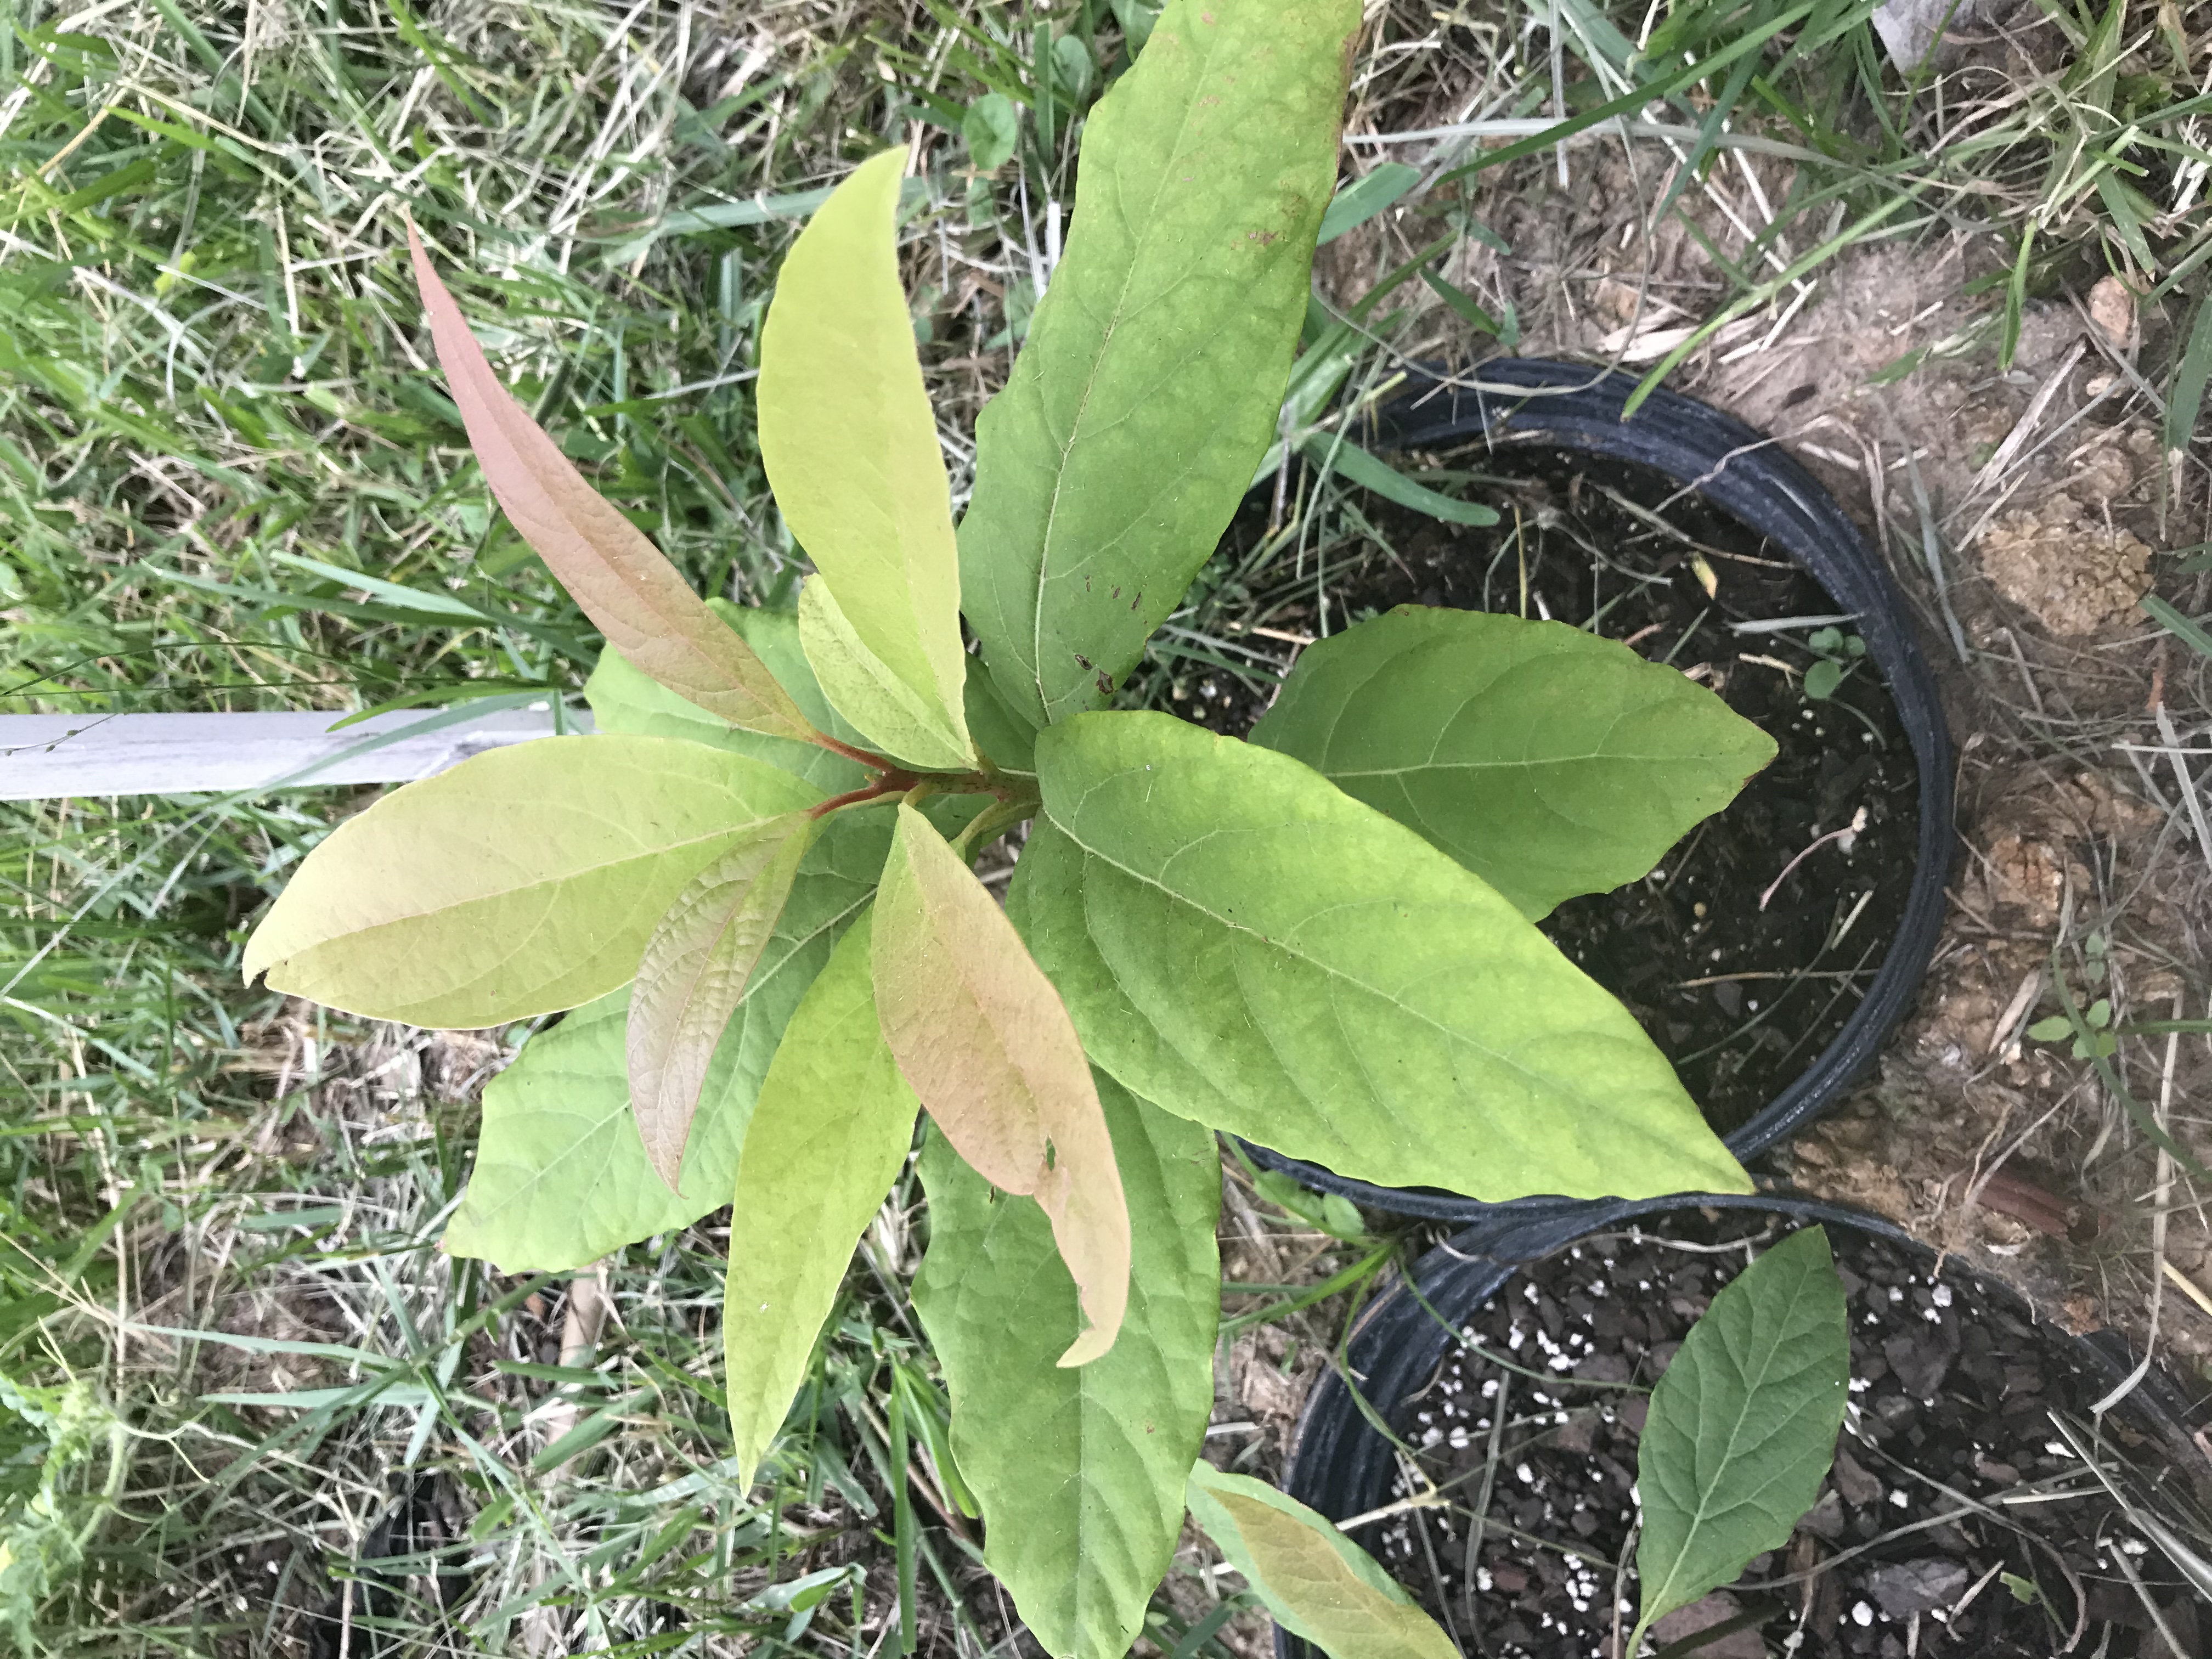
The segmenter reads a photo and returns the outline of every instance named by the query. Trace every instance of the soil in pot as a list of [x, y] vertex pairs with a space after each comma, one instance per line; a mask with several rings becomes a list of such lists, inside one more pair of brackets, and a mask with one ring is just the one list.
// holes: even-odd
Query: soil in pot
[[[1565, 903], [1542, 926], [1565, 952], [1631, 1008], [1720, 1133], [1734, 1131], [1777, 1097], [1834, 1038], [1859, 1003], [1897, 928], [1911, 885], [1918, 827], [1916, 760], [1880, 675], [1856, 653], [1849, 623], [1759, 626], [1839, 612], [1828, 592], [1765, 538], [1655, 470], [1546, 447], [1475, 446], [1420, 476], [1500, 507], [1501, 523], [1482, 529], [1442, 523], [1366, 493], [1339, 509], [1340, 529], [1301, 574], [1279, 555], [1279, 586], [1212, 607], [1246, 618], [1242, 634], [1218, 622], [1219, 636], [1255, 645], [1311, 635], [1325, 592], [1331, 632], [1403, 603], [1481, 609], [1583, 624], [1698, 678], [1778, 741], [1779, 754], [1727, 810], [1704, 823], [1643, 882]], [[1157, 704], [1218, 731], [1243, 735], [1268, 703], [1273, 683], [1182, 658], [1157, 691]], [[1216, 570], [1236, 568], [1264, 538], [1267, 503], [1255, 500], [1232, 529]], [[1806, 696], [1807, 677], [1837, 682], [1825, 699]]]
[[[1804, 1659], [2047, 1659], [2063, 1653], [2129, 1659], [2171, 1655], [2159, 1619], [2180, 1644], [2179, 1659], [2203, 1655], [2212, 1618], [2053, 1426], [2054, 1410], [2083, 1423], [2110, 1380], [2000, 1291], [1917, 1250], [1847, 1228], [1829, 1229], [1852, 1316], [1852, 1399], [1834, 1470], [1787, 1547], [1753, 1559], [1741, 1581], [1660, 1629], [1661, 1644], [1725, 1619], [1747, 1622], [1697, 1650], [1705, 1659], [1783, 1652]], [[1421, 1483], [1401, 1471], [1395, 1498], [1433, 1481], [1449, 1506], [1406, 1510], [1353, 1532], [1472, 1654], [1509, 1659], [1603, 1659], [1635, 1620], [1632, 1492], [1647, 1389], [1716, 1291], [1783, 1231], [1777, 1218], [1758, 1212], [1688, 1211], [1589, 1239], [1514, 1275], [1462, 1328], [1474, 1347], [1456, 1349], [1395, 1419], [1419, 1466]], [[2107, 1415], [2097, 1460], [2124, 1484], [2164, 1477], [2169, 1518], [2190, 1502], [2167, 1449], [2125, 1405]]]

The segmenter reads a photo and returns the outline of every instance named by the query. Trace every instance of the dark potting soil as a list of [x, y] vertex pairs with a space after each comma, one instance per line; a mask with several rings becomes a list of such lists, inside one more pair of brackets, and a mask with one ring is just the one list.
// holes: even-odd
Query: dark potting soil
[[[2049, 1659], [2063, 1652], [2112, 1659], [2202, 1659], [2212, 1620], [2156, 1547], [2148, 1546], [2052, 1425], [2053, 1409], [2085, 1422], [2108, 1382], [1956, 1267], [1938, 1275], [1929, 1258], [1849, 1229], [1830, 1230], [1852, 1316], [1852, 1396], [1834, 1470], [1786, 1547], [1754, 1559], [1740, 1583], [1697, 1608], [1692, 1627], [1771, 1610], [1698, 1650], [1699, 1659], [1754, 1659], [1772, 1650], [1803, 1659]], [[1354, 1533], [1472, 1654], [1506, 1659], [1605, 1659], [1635, 1622], [1637, 1576], [1615, 1572], [1629, 1541], [1644, 1394], [1593, 1383], [1650, 1385], [1717, 1290], [1747, 1263], [1742, 1240], [1761, 1248], [1782, 1235], [1771, 1216], [1693, 1212], [1590, 1240], [1516, 1274], [1463, 1328], [1469, 1340], [1522, 1371], [1460, 1348], [1396, 1421], [1429, 1480], [1449, 1492], [1451, 1507], [1404, 1512]], [[2107, 1416], [2100, 1460], [2179, 1484], [2163, 1442], [2144, 1436], [2124, 1405]], [[2183, 1648], [2173, 1656], [2127, 1577], [2132, 1567]], [[1662, 1621], [1660, 1644], [1681, 1638], [1686, 1628]], [[1470, 1550], [1471, 1516], [1480, 1510], [1484, 1531]]]
[[[1352, 541], [1329, 556], [1330, 632], [1405, 603], [1515, 613], [1582, 624], [1694, 675], [1777, 741], [1780, 752], [1724, 811], [1704, 822], [1643, 882], [1564, 903], [1542, 926], [1548, 936], [1637, 1016], [1717, 1131], [1733, 1131], [1778, 1097], [1834, 1038], [1859, 1003], [1899, 923], [1911, 883], [1918, 834], [1917, 763], [1879, 672], [1851, 653], [1849, 622], [1827, 653], [1846, 668], [1832, 697], [1808, 699], [1802, 677], [1822, 659], [1807, 645], [1817, 625], [1740, 633], [1735, 625], [1837, 615], [1843, 607], [1766, 539], [1654, 470], [1547, 448], [1476, 447], [1444, 456], [1424, 480], [1473, 482], [1467, 493], [1501, 509], [1501, 524], [1483, 529], [1443, 524], [1371, 495], [1357, 495]], [[1226, 672], [1178, 673], [1164, 705], [1214, 730], [1243, 735], [1266, 708], [1267, 690]], [[1315, 632], [1315, 599], [1269, 610], [1275, 633]], [[1254, 501], [1224, 546], [1256, 546], [1267, 510]]]

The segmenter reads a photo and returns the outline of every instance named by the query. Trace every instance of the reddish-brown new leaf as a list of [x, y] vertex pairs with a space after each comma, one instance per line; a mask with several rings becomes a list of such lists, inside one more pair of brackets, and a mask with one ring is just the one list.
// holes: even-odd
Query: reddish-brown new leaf
[[902, 1072], [957, 1152], [997, 1188], [1034, 1196], [1050, 1220], [1056, 1246], [1079, 1288], [1082, 1310], [1091, 1322], [1058, 1363], [1075, 1366], [1102, 1356], [1113, 1344], [1126, 1310], [1131, 1248], [1129, 1218], [1112, 1144], [1088, 1063], [1065, 1006], [988, 890], [920, 811], [902, 804], [873, 920], [874, 991], [884, 1036]]
[[487, 481], [516, 529], [618, 653], [644, 673], [708, 711], [747, 730], [811, 741], [813, 729], [757, 655], [714, 614], [652, 542], [590, 485], [507, 391], [484, 357], [410, 225], [409, 234], [414, 270], [429, 319], [438, 357]]
[[672, 1191], [678, 1190], [682, 1156], [700, 1100], [711, 1057], [732, 1013], [746, 994], [752, 973], [788, 900], [799, 863], [813, 839], [817, 820], [797, 811], [763, 824], [690, 882], [659, 922], [647, 945], [630, 996], [626, 1045], [633, 1113], [649, 1159]]

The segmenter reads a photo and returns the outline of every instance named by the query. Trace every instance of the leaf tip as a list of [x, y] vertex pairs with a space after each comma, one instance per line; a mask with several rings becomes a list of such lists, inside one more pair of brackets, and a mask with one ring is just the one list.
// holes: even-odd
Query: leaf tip
[[680, 1196], [681, 1166], [690, 1127], [690, 1115], [672, 1115], [666, 1103], [660, 1098], [657, 1076], [640, 1077], [638, 1055], [633, 1048], [630, 1059], [630, 1115], [649, 1164], [672, 1194]]
[[1094, 1325], [1084, 1331], [1055, 1363], [1059, 1369], [1071, 1369], [1079, 1367], [1103, 1357], [1113, 1346], [1118, 1336], [1118, 1326], [1111, 1327]]
[[[671, 1146], [665, 1137], [644, 1137], [648, 1161], [672, 1194], [680, 1196], [679, 1182], [684, 1147], [681, 1143]], [[633, 1115], [637, 1115], [637, 1106], [633, 1102]], [[642, 1135], [643, 1121], [641, 1117], [640, 1126]]]
[[410, 262], [420, 295], [427, 308], [434, 307], [440, 300], [451, 301], [420, 237], [410, 214], [404, 216], [410, 252]]

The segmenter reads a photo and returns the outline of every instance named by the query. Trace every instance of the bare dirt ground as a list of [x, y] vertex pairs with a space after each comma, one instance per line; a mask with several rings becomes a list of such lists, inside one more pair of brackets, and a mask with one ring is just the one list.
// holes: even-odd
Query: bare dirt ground
[[[2112, 306], [2113, 283], [2039, 301], [2027, 314], [2013, 368], [1997, 374], [1988, 351], [1945, 355], [1941, 345], [1964, 330], [1951, 249], [1874, 248], [1837, 268], [1802, 316], [1802, 342], [1699, 366], [1685, 386], [1778, 435], [1829, 485], [1881, 548], [1922, 616], [1923, 645], [1943, 686], [1958, 761], [1960, 857], [1946, 928], [1917, 1011], [1866, 1085], [1777, 1165], [1803, 1188], [1866, 1204], [2014, 1281], [2078, 1329], [2108, 1323], [2159, 1346], [2184, 1370], [2212, 1352], [2212, 1313], [2201, 1276], [2212, 1241], [2197, 1188], [2142, 1133], [2112, 1088], [2115, 1079], [2202, 1162], [2212, 1146], [2189, 1103], [2204, 1098], [2206, 1040], [2195, 1036], [2122, 1040], [2108, 1080], [2065, 1043], [2027, 1039], [2029, 1025], [2057, 1010], [2053, 963], [2078, 1007], [2108, 1000], [2114, 1024], [2204, 1016], [2202, 966], [2212, 904], [2212, 853], [2181, 747], [2205, 728], [2204, 664], [2136, 609], [2162, 564], [2153, 552], [2204, 538], [2204, 476], [2192, 463], [2164, 466], [2150, 402], [2131, 374], [2139, 330]], [[1915, 374], [1882, 387], [1875, 374], [1923, 340], [1936, 346]], [[2203, 575], [2168, 577], [2165, 597], [2191, 611], [2206, 599]]]

